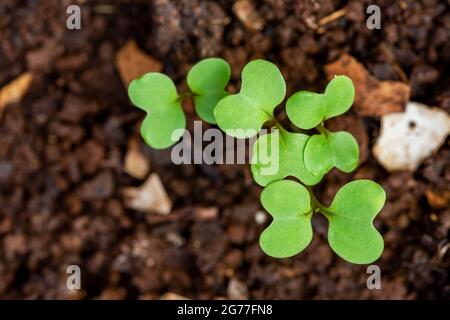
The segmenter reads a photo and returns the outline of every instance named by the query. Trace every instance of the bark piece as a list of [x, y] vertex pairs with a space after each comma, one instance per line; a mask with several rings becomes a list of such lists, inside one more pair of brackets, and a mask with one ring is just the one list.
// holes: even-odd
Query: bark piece
[[162, 64], [157, 60], [151, 56], [140, 50], [135, 40], [129, 40], [118, 52], [116, 56], [116, 66], [118, 70], [122, 80], [125, 86], [128, 87], [128, 85], [133, 79], [137, 78], [142, 75], [149, 72], [160, 72], [162, 69]]
[[355, 87], [355, 94], [354, 109], [359, 115], [366, 116], [380, 116], [394, 112], [402, 112], [410, 97], [410, 86], [401, 82], [393, 81], [379, 81], [368, 72], [363, 65], [350, 55], [344, 54], [336, 61], [325, 66], [326, 73], [329, 80], [336, 75], [346, 75], [351, 78]]

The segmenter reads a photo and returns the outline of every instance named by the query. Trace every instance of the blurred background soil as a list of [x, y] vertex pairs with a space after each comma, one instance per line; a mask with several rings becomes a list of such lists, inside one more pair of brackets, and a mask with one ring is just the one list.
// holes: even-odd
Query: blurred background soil
[[[385, 239], [385, 251], [378, 262], [382, 273], [382, 290], [367, 290], [366, 266], [348, 264], [333, 253], [326, 241], [327, 222], [319, 217], [313, 219], [314, 239], [310, 246], [294, 258], [278, 260], [265, 256], [258, 246], [258, 235], [271, 220], [259, 205], [260, 188], [253, 181], [247, 165], [173, 165], [170, 159], [170, 151], [154, 151], [144, 145], [139, 134], [139, 125], [145, 114], [129, 103], [123, 78], [118, 71], [118, 51], [133, 38], [144, 55], [152, 57], [155, 69], [159, 68], [175, 80], [180, 90], [185, 88], [184, 77], [191, 65], [203, 57], [218, 56], [227, 59], [233, 68], [231, 90], [239, 89], [239, 76], [243, 65], [251, 59], [261, 57], [276, 62], [285, 77], [289, 93], [299, 89], [322, 90], [327, 80], [324, 66], [346, 53], [356, 58], [377, 79], [403, 82], [411, 88], [411, 99], [450, 111], [450, 1], [431, 0], [371, 1], [306, 0], [302, 1], [263, 0], [217, 1], [72, 1], [2, 0], [0, 4], [0, 88], [29, 71], [33, 80], [22, 100], [6, 106], [0, 116], [0, 298], [120, 299], [197, 298], [320, 299], [450, 299], [450, 207], [450, 147], [449, 140], [414, 172], [387, 173], [377, 162], [370, 151], [380, 130], [380, 118], [355, 112], [334, 121], [333, 126], [352, 131], [359, 141], [363, 156], [359, 167], [352, 175], [332, 171], [316, 189], [319, 197], [327, 204], [341, 185], [355, 178], [371, 178], [382, 184], [388, 195], [387, 204], [375, 222]], [[142, 185], [149, 174], [157, 174], [169, 196], [174, 208], [168, 216], [129, 209], [124, 196], [126, 188]], [[71, 31], [66, 28], [66, 6], [77, 3], [82, 7], [82, 29]], [[66, 290], [66, 267], [72, 264], [80, 265], [82, 272], [82, 291]], [[366, 29], [366, 6], [376, 3], [382, 8], [382, 30]], [[132, 148], [150, 168], [134, 175], [125, 172], [125, 159]], [[187, 104], [188, 122], [195, 120], [191, 105]], [[328, 21], [322, 19], [336, 12]]]

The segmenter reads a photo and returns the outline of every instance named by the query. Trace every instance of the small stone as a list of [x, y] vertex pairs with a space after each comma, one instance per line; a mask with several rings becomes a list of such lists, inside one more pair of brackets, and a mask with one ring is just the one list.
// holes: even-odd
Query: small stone
[[244, 25], [248, 29], [256, 31], [262, 30], [264, 26], [264, 21], [258, 13], [258, 10], [256, 10], [253, 1], [249, 0], [237, 0], [233, 5], [233, 11], [238, 18]]
[[175, 293], [169, 292], [168, 292], [164, 294], [160, 297], [160, 300], [189, 300], [189, 299], [185, 297]]
[[430, 108], [422, 104], [414, 102], [408, 102], [405, 112], [388, 114], [382, 117], [381, 124], [381, 133], [377, 140], [373, 149], [373, 153], [375, 157], [384, 168], [389, 171], [404, 170], [414, 172], [423, 160], [439, 149], [450, 132], [450, 118], [446, 112], [437, 108]]
[[126, 206], [132, 209], [145, 212], [154, 212], [162, 215], [166, 215], [170, 213], [172, 208], [172, 203], [159, 177], [155, 172], [145, 181], [145, 183], [139, 187], [131, 187], [125, 188], [123, 192]]
[[195, 216], [197, 220], [202, 221], [213, 220], [217, 218], [218, 214], [218, 208], [216, 207], [196, 207], [195, 210]]
[[255, 214], [255, 222], [259, 225], [263, 225], [267, 220], [267, 214], [262, 211], [257, 211]]
[[124, 171], [129, 175], [137, 179], [144, 179], [147, 175], [150, 170], [150, 165], [149, 161], [142, 153], [139, 148], [139, 143], [137, 139], [131, 138], [128, 144], [128, 150], [124, 162]]
[[248, 299], [248, 289], [245, 284], [234, 278], [229, 281], [229, 282], [227, 290], [227, 295], [229, 299], [234, 300], [244, 300]]

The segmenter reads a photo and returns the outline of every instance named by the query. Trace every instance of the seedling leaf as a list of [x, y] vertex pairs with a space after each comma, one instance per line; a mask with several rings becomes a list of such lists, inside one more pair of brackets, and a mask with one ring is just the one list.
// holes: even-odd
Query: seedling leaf
[[228, 94], [225, 89], [230, 79], [231, 71], [229, 64], [225, 60], [218, 58], [207, 58], [197, 63], [192, 67], [187, 76], [187, 83], [189, 87], [194, 94], [195, 109], [200, 118], [209, 123], [215, 124], [214, 109], [218, 102]]
[[378, 259], [383, 251], [384, 245], [383, 238], [373, 225], [373, 220], [383, 207], [386, 199], [386, 194], [382, 187], [376, 183], [370, 180], [355, 180], [345, 185], [338, 191], [332, 204], [328, 209], [331, 213], [327, 215], [329, 221], [328, 240], [334, 252], [344, 259], [352, 263], [359, 264], [368, 264]]
[[273, 219], [272, 223], [262, 232], [260, 239], [260, 244], [263, 251], [270, 256], [278, 258], [283, 258], [290, 257], [297, 254], [306, 248], [312, 239], [311, 212], [310, 196], [305, 187], [295, 181], [287, 180], [281, 180], [270, 183], [261, 193], [261, 202], [264, 208], [272, 215]]
[[[273, 111], [277, 105], [281, 103], [285, 96], [286, 90], [286, 85], [282, 75], [278, 68], [273, 63], [259, 59], [250, 62], [245, 66], [242, 72], [242, 83], [240, 92], [236, 94], [228, 96], [220, 100], [214, 111], [215, 117], [218, 125], [222, 130], [235, 137], [240, 138], [248, 138], [256, 135], [266, 121], [273, 119]], [[234, 132], [232, 131], [240, 128], [241, 132]]]
[[303, 158], [304, 148], [309, 137], [307, 135], [299, 133], [293, 133], [283, 130], [276, 130], [275, 132], [260, 136], [255, 143], [253, 147], [251, 170], [255, 181], [261, 186], [265, 186], [271, 182], [284, 179], [289, 176], [293, 176], [297, 178], [306, 185], [315, 185], [322, 179], [323, 175], [315, 175], [306, 169]]
[[286, 111], [289, 118], [297, 127], [304, 129], [310, 129], [315, 127], [325, 120], [337, 116], [346, 112], [351, 106], [354, 100], [355, 90], [351, 79], [346, 76], [337, 76], [329, 82], [323, 94], [321, 94], [305, 91], [301, 91], [294, 94], [288, 99], [286, 106]]
[[344, 172], [351, 172], [357, 167], [359, 158], [359, 148], [356, 140], [350, 133], [343, 131], [338, 132], [329, 132], [326, 134], [314, 135], [310, 137], [306, 144], [304, 151], [304, 160], [306, 168], [315, 175], [324, 175], [334, 166]]
[[315, 93], [306, 91], [301, 91], [294, 94], [287, 100], [286, 107], [286, 111], [288, 116], [290, 120], [300, 128], [307, 129], [311, 129], [317, 126], [322, 122], [327, 109], [327, 101], [326, 97], [322, 94]]
[[154, 148], [159, 149], [167, 148], [175, 143], [183, 134], [182, 130], [175, 131], [177, 129], [184, 129], [186, 125], [186, 119], [181, 105], [179, 101], [175, 85], [170, 78], [163, 74], [159, 73], [148, 73], [131, 82], [128, 88], [128, 92], [130, 99], [134, 105], [145, 111], [147, 114], [141, 126], [141, 134], [147, 144]]
[[352, 80], [349, 77], [341, 75], [342, 76], [337, 76], [332, 79], [327, 86], [324, 93], [327, 98], [328, 103], [327, 106], [326, 119], [328, 119], [342, 114], [348, 111], [354, 101], [355, 91]]

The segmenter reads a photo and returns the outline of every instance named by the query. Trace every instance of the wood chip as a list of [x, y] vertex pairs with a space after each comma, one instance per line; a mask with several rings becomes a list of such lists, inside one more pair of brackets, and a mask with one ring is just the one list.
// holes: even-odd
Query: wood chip
[[166, 192], [166, 191], [159, 177], [156, 173], [152, 173], [145, 183], [139, 187], [131, 187], [125, 188], [123, 192], [125, 200], [125, 205], [129, 208], [144, 212], [161, 214], [162, 215], [168, 215], [171, 211], [172, 207], [172, 203]]
[[146, 73], [151, 72], [160, 72], [162, 69], [162, 64], [157, 60], [151, 56], [140, 50], [135, 40], [129, 40], [118, 52], [116, 56], [116, 66], [118, 70], [122, 80], [125, 86], [128, 87], [128, 85], [132, 80], [141, 76]]
[[380, 116], [394, 112], [402, 112], [410, 98], [410, 86], [401, 82], [393, 81], [379, 81], [366, 70], [363, 65], [350, 55], [344, 54], [336, 61], [325, 66], [325, 69], [328, 79], [332, 79], [336, 75], [346, 75], [350, 77], [354, 84], [356, 92], [354, 104], [354, 109], [359, 115], [366, 116]]
[[150, 163], [148, 159], [144, 156], [140, 150], [139, 145], [139, 141], [135, 138], [130, 138], [128, 145], [128, 149], [125, 157], [124, 164], [124, 171], [129, 175], [135, 178], [140, 179], [144, 179], [147, 175], [150, 169]]
[[425, 193], [428, 202], [432, 208], [437, 209], [443, 209], [448, 207], [450, 203], [450, 191], [447, 190], [443, 191], [426, 190]]
[[32, 74], [29, 72], [27, 72], [22, 74], [11, 82], [0, 89], [0, 116], [1, 116], [5, 108], [8, 104], [15, 103], [19, 102], [24, 96], [28, 91], [32, 82], [33, 78]]

